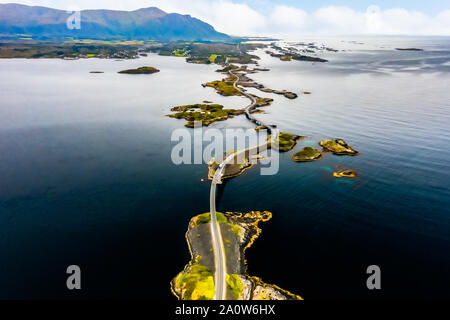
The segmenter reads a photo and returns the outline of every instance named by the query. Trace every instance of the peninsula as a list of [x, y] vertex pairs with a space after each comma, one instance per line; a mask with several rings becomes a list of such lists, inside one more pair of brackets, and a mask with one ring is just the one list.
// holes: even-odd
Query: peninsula
[[[226, 300], [303, 300], [300, 296], [289, 292], [274, 285], [264, 283], [260, 278], [248, 275], [247, 270], [247, 263], [245, 257], [245, 251], [250, 248], [261, 233], [260, 223], [268, 221], [272, 218], [272, 213], [268, 212], [253, 211], [245, 214], [228, 212], [224, 214], [217, 212], [217, 218], [224, 243], [226, 260]], [[186, 234], [186, 238], [191, 256], [191, 260], [185, 267], [171, 282], [171, 290], [179, 300], [212, 300], [216, 294], [214, 280], [215, 266], [213, 248], [210, 231], [211, 213], [205, 213], [192, 218]]]

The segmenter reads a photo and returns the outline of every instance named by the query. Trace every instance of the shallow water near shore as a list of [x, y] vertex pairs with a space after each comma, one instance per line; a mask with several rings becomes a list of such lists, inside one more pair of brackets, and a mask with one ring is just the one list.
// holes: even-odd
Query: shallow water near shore
[[[290, 90], [299, 94], [298, 99], [288, 100], [282, 96], [258, 93], [276, 100], [257, 118], [278, 125], [281, 130], [305, 136], [299, 146], [316, 146], [319, 140], [341, 137], [362, 154], [357, 157], [340, 157], [327, 154], [322, 160], [311, 163], [295, 163], [289, 159], [293, 151], [281, 155], [280, 172], [274, 176], [261, 176], [258, 166], [227, 182], [219, 190], [218, 211], [267, 210], [273, 212], [273, 219], [264, 224], [261, 236], [247, 253], [249, 273], [309, 299], [449, 297], [450, 205], [450, 131], [450, 40], [446, 38], [369, 38], [365, 39], [333, 39], [317, 39], [319, 43], [344, 51], [322, 54], [330, 63], [283, 62], [258, 51], [261, 66], [272, 70], [248, 76], [270, 88]], [[189, 255], [184, 236], [191, 216], [209, 211], [209, 186], [206, 164], [177, 166], [171, 163], [171, 133], [185, 122], [166, 117], [172, 106], [211, 101], [233, 108], [247, 106], [248, 100], [241, 97], [223, 97], [200, 84], [222, 78], [214, 66], [186, 64], [183, 58], [151, 56], [131, 61], [98, 60], [0, 60], [0, 298], [129, 298], [172, 299], [168, 283], [188, 263]], [[83, 291], [71, 292], [65, 288], [66, 268], [72, 264], [80, 265], [83, 276]], [[366, 288], [366, 268], [373, 264], [381, 266], [383, 290], [373, 293]], [[118, 75], [117, 71], [144, 65], [156, 67], [162, 71], [152, 75]], [[214, 128], [253, 127], [243, 116], [214, 124]], [[354, 169], [359, 173], [356, 179], [334, 178], [332, 172], [341, 169]], [[395, 51], [396, 47], [420, 47], [424, 52]], [[102, 70], [105, 74], [89, 74]]]

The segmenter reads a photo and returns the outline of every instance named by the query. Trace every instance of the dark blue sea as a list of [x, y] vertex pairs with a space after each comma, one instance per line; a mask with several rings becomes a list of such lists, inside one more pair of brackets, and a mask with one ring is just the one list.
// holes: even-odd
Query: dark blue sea
[[[323, 160], [311, 163], [294, 163], [290, 158], [292, 152], [281, 155], [279, 174], [261, 177], [258, 165], [219, 188], [218, 211], [268, 210], [274, 213], [272, 220], [263, 224], [263, 233], [247, 253], [250, 274], [300, 295], [306, 299], [371, 299], [450, 298], [450, 60], [450, 38], [348, 38], [288, 40], [279, 44], [289, 46], [301, 41], [314, 41], [341, 50], [319, 54], [330, 61], [325, 64], [298, 61], [282, 62], [259, 50], [260, 66], [272, 69], [250, 76], [272, 89], [286, 89], [300, 94], [295, 100], [269, 94], [275, 101], [259, 118], [278, 125], [281, 130], [305, 136], [299, 146], [314, 146], [322, 139], [342, 138], [362, 154], [357, 157], [340, 157], [327, 154]], [[209, 185], [206, 165], [174, 165], [171, 159], [171, 133], [185, 122], [165, 117], [173, 106], [211, 101], [230, 107], [243, 107], [249, 103], [245, 98], [220, 96], [201, 83], [221, 78], [216, 66], [186, 64], [183, 58], [151, 56], [131, 61], [119, 61], [94, 59], [71, 61], [45, 59], [33, 60], [16, 59], [0, 60], [0, 299], [49, 299], [110, 298], [172, 300], [169, 283], [190, 259], [184, 236], [191, 216], [209, 211]], [[78, 264], [82, 271], [82, 291], [69, 291], [66, 287], [66, 267]], [[381, 290], [369, 291], [366, 286], [366, 267], [377, 264], [381, 269]], [[145, 65], [157, 66], [162, 72], [148, 76], [119, 75], [116, 71]], [[253, 127], [244, 118], [237, 117], [228, 121], [216, 123], [213, 128]], [[354, 179], [336, 178], [331, 174], [338, 169], [355, 169], [359, 176]], [[397, 51], [399, 47], [418, 47], [425, 51]], [[105, 74], [89, 74], [95, 70]]]

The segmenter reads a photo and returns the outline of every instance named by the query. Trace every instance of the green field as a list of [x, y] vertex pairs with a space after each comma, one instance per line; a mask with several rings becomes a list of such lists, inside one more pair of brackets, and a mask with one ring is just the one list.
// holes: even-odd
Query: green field
[[210, 58], [209, 59], [211, 63], [215, 63], [216, 59], [221, 56], [216, 54], [211, 54]]
[[199, 257], [194, 264], [190, 267], [189, 271], [183, 274], [179, 275], [175, 281], [175, 285], [183, 292], [183, 300], [212, 300], [215, 293], [215, 289], [212, 271], [210, 268], [199, 264], [201, 258]]

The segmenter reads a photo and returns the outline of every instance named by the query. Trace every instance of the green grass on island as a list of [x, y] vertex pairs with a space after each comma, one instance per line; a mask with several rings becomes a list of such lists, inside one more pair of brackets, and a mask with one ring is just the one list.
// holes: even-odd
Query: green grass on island
[[200, 42], [172, 41], [174, 42], [158, 43], [149, 44], [145, 50], [149, 52], [154, 52], [164, 56], [183, 56], [187, 58], [186, 60], [188, 63], [205, 64], [225, 64], [227, 60], [239, 63], [246, 64], [250, 63], [255, 64], [259, 57], [248, 53], [249, 52], [264, 46], [264, 44], [252, 43], [238, 43]]
[[241, 64], [256, 64], [256, 61], [254, 60], [259, 60], [259, 58], [258, 56], [248, 55], [244, 55], [246, 56], [236, 57], [229, 57], [228, 60], [229, 62]]
[[231, 231], [237, 236], [240, 236], [241, 232], [241, 228], [237, 225], [236, 225], [229, 223], [227, 224], [231, 227], [230, 230]]
[[270, 106], [274, 100], [270, 98], [264, 98], [256, 97], [256, 104], [259, 108], [260, 107]]
[[286, 55], [283, 56], [279, 59], [282, 61], [290, 61], [292, 60], [292, 56]]
[[141, 67], [136, 69], [132, 69], [124, 70], [117, 73], [126, 74], [151, 74], [155, 73], [160, 72], [160, 70], [153, 67]]
[[[280, 152], [286, 152], [291, 150], [295, 147], [297, 143], [302, 137], [292, 134], [281, 132], [278, 136], [277, 143], [278, 141], [278, 148]], [[268, 140], [272, 139], [269, 135]]]
[[[246, 250], [251, 247], [261, 233], [260, 222], [269, 221], [272, 216], [271, 212], [252, 211], [247, 213], [228, 212], [224, 214], [217, 212], [217, 218], [220, 224], [220, 228], [223, 239], [223, 245], [225, 252], [226, 275], [225, 273], [226, 300], [240, 300], [247, 299], [258, 300], [262, 299], [273, 300], [303, 300], [300, 296], [293, 294], [274, 285], [265, 284], [260, 278], [250, 276], [247, 272], [247, 267], [245, 255]], [[215, 292], [214, 273], [216, 269], [213, 242], [210, 231], [211, 224], [211, 214], [207, 212], [193, 217], [190, 221], [186, 238], [192, 259], [189, 263], [171, 282], [172, 293], [180, 300], [209, 300], [214, 299]]]
[[233, 70], [235, 70], [241, 68], [237, 66], [232, 64], [230, 64], [225, 66], [221, 69], [216, 70], [216, 72], [218, 72], [225, 73], [230, 71]]
[[[226, 224], [230, 227], [230, 231], [232, 231], [236, 236], [240, 236], [241, 232], [241, 228], [237, 225], [228, 222], [228, 220], [224, 214], [219, 212], [216, 212], [216, 214], [217, 220], [219, 224]], [[191, 227], [193, 228], [198, 227], [198, 226], [203, 224], [210, 223], [211, 221], [211, 215], [210, 212], [198, 215], [192, 219], [191, 223]]]
[[296, 153], [292, 156], [292, 159], [297, 162], [305, 162], [318, 160], [323, 157], [322, 156], [321, 151], [320, 153], [317, 149], [310, 147], [305, 147], [300, 151]]
[[133, 59], [137, 54], [139, 46], [135, 44], [118, 45], [111, 42], [84, 43], [74, 42], [52, 43], [32, 41], [34, 39], [22, 37], [18, 42], [8, 42], [0, 44], [0, 58], [60, 58], [69, 59], [92, 58], [125, 59]]
[[333, 154], [340, 155], [353, 155], [351, 156], [359, 155], [359, 152], [355, 150], [344, 141], [345, 140], [339, 139], [335, 139], [333, 140], [327, 140], [321, 141], [320, 140], [319, 145], [323, 147], [324, 151], [332, 152]]
[[185, 49], [178, 49], [174, 51], [173, 54], [174, 55], [178, 57], [184, 57], [186, 56], [186, 52]]
[[232, 295], [235, 300], [240, 300], [242, 293], [244, 289], [244, 285], [242, 281], [238, 275], [234, 274], [230, 275], [226, 275], [226, 281], [228, 288]]
[[168, 116], [177, 119], [184, 119], [188, 121], [185, 126], [190, 128], [194, 127], [194, 121], [201, 121], [202, 126], [208, 126], [217, 121], [222, 121], [232, 117], [236, 115], [240, 115], [244, 113], [244, 111], [235, 109], [224, 109], [223, 105], [215, 104], [196, 104], [192, 105], [188, 105], [175, 107], [170, 110], [175, 113]]
[[[202, 214], [198, 215], [192, 219], [192, 226], [193, 228], [203, 224], [210, 223], [211, 221], [211, 216], [210, 212], [209, 212]], [[222, 214], [224, 213], [216, 212], [217, 221], [220, 223], [226, 223], [228, 222], [227, 218]]]
[[253, 129], [258, 132], [263, 131], [267, 131], [268, 129], [269, 128], [263, 125], [259, 125], [261, 126], [257, 126]]
[[221, 56], [216, 54], [211, 54], [210, 58], [209, 59], [211, 63], [215, 63], [216, 59]]
[[198, 58], [190, 57], [186, 59], [186, 62], [190, 63], [199, 64], [211, 64], [209, 57]]
[[215, 289], [213, 275], [211, 268], [199, 264], [201, 257], [197, 257], [195, 263], [189, 268], [188, 272], [181, 274], [176, 278], [175, 283], [176, 286], [182, 294], [182, 300], [213, 300], [215, 293]]
[[86, 55], [94, 55], [99, 58], [122, 59], [135, 59], [139, 54], [152, 52], [157, 53], [162, 56], [169, 56], [186, 57], [186, 61], [190, 63], [205, 64], [215, 64], [222, 65], [229, 61], [244, 64], [255, 64], [259, 57], [251, 54], [249, 52], [267, 45], [263, 44], [253, 43], [241, 43], [238, 41], [234, 43], [208, 42], [195, 42], [177, 41], [161, 42], [153, 40], [116, 40], [72, 39], [68, 38], [64, 41], [52, 43], [39, 40], [30, 35], [17, 34], [12, 37], [13, 42], [6, 42], [0, 45], [0, 58], [66, 58], [70, 59], [87, 58], [94, 57]]
[[223, 95], [224, 96], [237, 96], [241, 95], [240, 91], [235, 88], [233, 82], [229, 81], [213, 81], [205, 84], [205, 85], [213, 88], [217, 90], [219, 94]]

